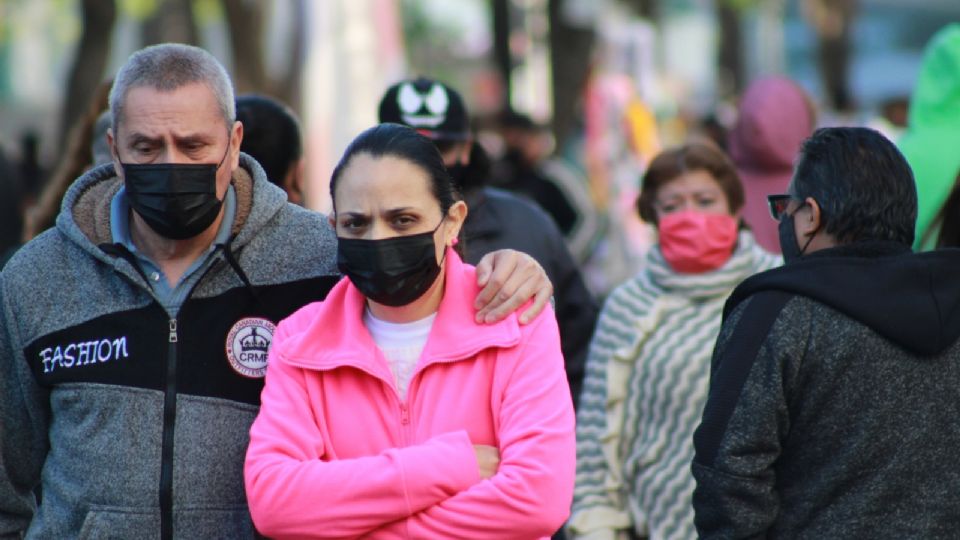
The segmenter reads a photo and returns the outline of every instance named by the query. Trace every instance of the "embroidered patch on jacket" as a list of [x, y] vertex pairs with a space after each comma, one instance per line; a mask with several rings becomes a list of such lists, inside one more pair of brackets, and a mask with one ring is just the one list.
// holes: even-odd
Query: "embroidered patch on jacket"
[[267, 365], [267, 355], [275, 330], [275, 325], [267, 319], [259, 318], [244, 318], [235, 323], [228, 334], [226, 341], [226, 356], [232, 367], [236, 372], [246, 377], [255, 378], [261, 378], [265, 376]]

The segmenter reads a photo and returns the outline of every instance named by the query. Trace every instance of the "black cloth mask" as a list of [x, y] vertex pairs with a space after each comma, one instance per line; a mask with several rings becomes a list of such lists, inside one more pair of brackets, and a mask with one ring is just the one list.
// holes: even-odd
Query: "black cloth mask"
[[433, 231], [412, 235], [373, 240], [338, 237], [338, 250], [337, 265], [341, 273], [347, 276], [365, 297], [377, 303], [392, 307], [404, 306], [423, 296], [436, 280], [441, 270], [436, 260], [434, 236], [442, 221]]
[[216, 197], [216, 174], [229, 152], [230, 145], [228, 141], [227, 150], [219, 164], [182, 164], [176, 163], [146, 164], [120, 163], [124, 172], [126, 196], [130, 205], [152, 230], [164, 237], [177, 240], [193, 238], [208, 228], [216, 219], [224, 202]]
[[804, 205], [802, 205], [791, 214], [783, 216], [778, 225], [779, 242], [785, 265], [801, 258], [812, 240], [813, 236], [808, 239], [801, 250], [796, 239], [795, 224], [795, 214]]

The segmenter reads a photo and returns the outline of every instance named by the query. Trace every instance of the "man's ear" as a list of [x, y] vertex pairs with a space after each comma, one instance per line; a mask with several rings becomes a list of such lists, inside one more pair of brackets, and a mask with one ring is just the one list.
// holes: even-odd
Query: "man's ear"
[[821, 230], [822, 226], [822, 211], [817, 201], [811, 197], [807, 197], [804, 201], [806, 207], [808, 211], [795, 213], [795, 227], [800, 236], [807, 237], [811, 237]]
[[242, 122], [238, 121], [235, 121], [231, 127], [231, 134], [229, 143], [230, 163], [231, 171], [236, 170], [239, 166], [239, 159], [244, 131]]
[[305, 205], [305, 198], [302, 187], [305, 160], [301, 157], [300, 159], [290, 165], [283, 180], [283, 187], [287, 193], [289, 202], [301, 206]]

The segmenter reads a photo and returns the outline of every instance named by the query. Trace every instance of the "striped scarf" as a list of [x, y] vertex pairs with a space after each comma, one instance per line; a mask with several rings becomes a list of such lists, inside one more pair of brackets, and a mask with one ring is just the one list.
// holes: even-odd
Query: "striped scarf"
[[657, 248], [649, 250], [644, 271], [614, 290], [604, 305], [590, 348], [577, 422], [577, 473], [572, 516], [568, 526], [576, 537], [614, 538], [616, 531], [630, 529], [650, 538], [696, 538], [691, 501], [694, 484], [689, 468], [693, 457], [692, 437], [706, 399], [712, 350], [720, 328], [722, 308], [728, 294], [747, 276], [780, 265], [780, 258], [761, 250], [749, 232], [740, 232], [738, 245], [732, 257], [718, 270], [700, 274], [678, 274], [671, 269]]

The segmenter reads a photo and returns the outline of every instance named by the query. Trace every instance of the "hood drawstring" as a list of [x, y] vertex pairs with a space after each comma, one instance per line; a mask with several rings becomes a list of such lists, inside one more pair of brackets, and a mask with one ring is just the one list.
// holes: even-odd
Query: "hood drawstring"
[[98, 248], [108, 255], [122, 258], [132, 266], [143, 279], [149, 286], [150, 281], [148, 277], [141, 267], [137, 260], [135, 255], [125, 246], [121, 243], [103, 243], [98, 245]]
[[261, 303], [258, 293], [237, 261], [233, 252], [230, 247], [230, 243], [234, 239], [232, 238], [226, 243], [217, 244], [215, 247], [223, 252], [224, 257], [229, 265], [241, 280], [253, 299], [258, 304], [262, 304]]
[[[145, 283], [149, 285], [150, 281], [148, 277], [141, 267], [135, 256], [127, 247], [120, 243], [104, 243], [97, 245], [101, 250], [108, 255], [120, 257], [129, 263], [143, 279]], [[238, 263], [233, 252], [230, 248], [229, 243], [216, 244], [215, 249], [223, 252], [224, 258], [233, 270], [241, 280], [255, 302], [262, 305], [259, 295], [253, 286], [248, 277]]]

